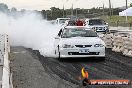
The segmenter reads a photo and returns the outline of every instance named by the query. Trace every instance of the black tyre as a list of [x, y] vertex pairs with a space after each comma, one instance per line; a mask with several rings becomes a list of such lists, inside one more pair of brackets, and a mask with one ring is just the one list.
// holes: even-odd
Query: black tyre
[[61, 61], [60, 54], [60, 52], [58, 50], [59, 55], [58, 56], [58, 60]]
[[56, 49], [54, 53], [55, 53], [56, 56]]
[[58, 47], [58, 60], [61, 61], [60, 53], [59, 49], [59, 45]]

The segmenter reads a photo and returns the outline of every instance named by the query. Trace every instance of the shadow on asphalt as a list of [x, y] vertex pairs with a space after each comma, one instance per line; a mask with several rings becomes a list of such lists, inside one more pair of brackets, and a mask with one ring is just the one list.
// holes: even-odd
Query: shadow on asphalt
[[56, 58], [58, 61], [63, 62], [73, 63], [74, 61], [74, 63], [77, 62], [83, 62], [84, 63], [91, 62], [95, 63], [96, 62], [102, 62], [106, 60], [103, 58], [104, 59], [100, 58], [90, 58], [86, 57], [88, 58], [62, 58], [59, 60]]

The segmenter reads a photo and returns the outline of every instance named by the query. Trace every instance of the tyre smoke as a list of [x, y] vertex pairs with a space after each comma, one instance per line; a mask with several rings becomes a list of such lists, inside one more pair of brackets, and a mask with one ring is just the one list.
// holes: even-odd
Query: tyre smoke
[[3, 13], [0, 13], [0, 19], [1, 17], [0, 24], [0, 34], [5, 34], [9, 35], [9, 39], [11, 46], [22, 46], [26, 48], [32, 48], [34, 50], [39, 50], [42, 55], [50, 57], [54, 55], [53, 54], [54, 48], [53, 49], [54, 42], [54, 38], [57, 34], [58, 30], [59, 32], [59, 27], [50, 23], [50, 22], [43, 19], [42, 19], [41, 15], [40, 15], [36, 13], [27, 13], [16, 18], [17, 17], [10, 16]]

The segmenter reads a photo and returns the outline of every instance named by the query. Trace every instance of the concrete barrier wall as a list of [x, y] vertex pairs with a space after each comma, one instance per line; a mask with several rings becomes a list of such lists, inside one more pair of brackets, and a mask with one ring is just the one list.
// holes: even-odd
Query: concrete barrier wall
[[123, 55], [127, 56], [132, 57], [132, 38], [123, 38], [124, 40], [124, 50], [123, 53], [122, 51]]
[[118, 36], [114, 36], [113, 39], [113, 46], [112, 51], [119, 52], [123, 51], [123, 40], [121, 36], [119, 34]]
[[132, 34], [130, 33], [128, 33], [128, 34], [124, 32], [124, 33], [109, 34], [104, 35], [103, 38], [104, 41], [106, 45], [106, 48], [112, 48], [112, 51], [116, 52], [120, 52], [124, 55], [127, 56], [132, 57]]
[[102, 38], [102, 39], [105, 43], [106, 44], [106, 48], [112, 48], [113, 46], [113, 34], [105, 34]]
[[11, 85], [12, 81], [11, 79], [10, 81], [10, 73], [9, 60], [8, 56], [9, 57], [8, 55], [10, 51], [10, 47], [8, 37], [8, 35], [3, 34], [5, 35], [0, 35], [0, 52], [1, 50], [0, 55], [1, 58], [0, 58], [2, 61], [1, 65], [2, 69], [2, 77], [1, 84], [1, 88], [14, 88], [10, 86], [13, 86]]
[[3, 66], [4, 62], [4, 58], [3, 60], [4, 56], [4, 46], [5, 48], [4, 41], [4, 35], [0, 35], [0, 61], [1, 61], [0, 65]]

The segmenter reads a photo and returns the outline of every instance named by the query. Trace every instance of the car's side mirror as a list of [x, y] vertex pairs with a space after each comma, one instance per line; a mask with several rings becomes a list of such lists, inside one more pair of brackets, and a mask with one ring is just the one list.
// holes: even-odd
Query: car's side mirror
[[55, 39], [60, 39], [60, 37], [58, 36], [56, 36]]

